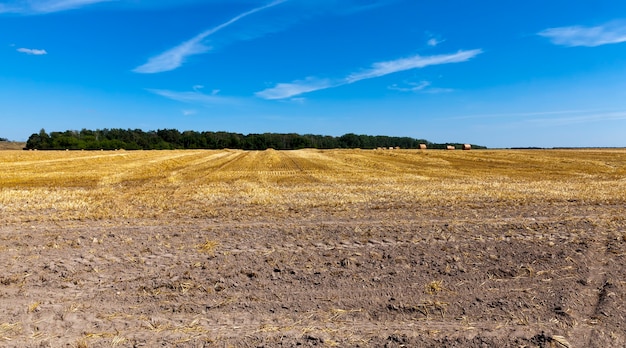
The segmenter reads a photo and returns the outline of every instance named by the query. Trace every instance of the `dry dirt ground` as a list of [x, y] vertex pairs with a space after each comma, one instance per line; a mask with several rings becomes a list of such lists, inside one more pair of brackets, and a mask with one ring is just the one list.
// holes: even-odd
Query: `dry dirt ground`
[[[143, 217], [36, 219], [4, 202], [0, 228], [0, 347], [270, 347], [319, 346], [356, 347], [626, 347], [626, 212], [623, 200], [535, 199], [490, 200], [488, 194], [471, 202], [440, 202], [430, 205], [385, 200], [351, 201], [337, 206], [321, 205], [286, 209], [279, 214], [264, 204], [231, 204], [203, 216], [177, 213], [156, 218]], [[4, 188], [5, 196], [17, 189]]]

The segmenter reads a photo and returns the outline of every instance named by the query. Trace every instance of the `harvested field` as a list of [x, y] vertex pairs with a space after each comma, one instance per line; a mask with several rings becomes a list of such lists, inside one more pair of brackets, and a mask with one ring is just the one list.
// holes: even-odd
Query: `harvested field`
[[16, 142], [4, 141], [0, 141], [0, 150], [21, 150], [25, 148], [26, 144], [25, 142]]
[[0, 346], [23, 347], [257, 347], [326, 346], [351, 347], [626, 347], [626, 150], [523, 150], [465, 151], [406, 150], [186, 151], [85, 152], [0, 151], [0, 299]]

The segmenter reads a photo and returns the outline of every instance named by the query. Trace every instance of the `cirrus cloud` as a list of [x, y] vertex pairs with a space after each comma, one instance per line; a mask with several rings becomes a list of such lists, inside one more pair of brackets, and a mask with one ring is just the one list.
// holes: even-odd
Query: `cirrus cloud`
[[5, 4], [0, 4], [0, 13], [8, 13], [23, 14], [27, 15], [32, 14], [44, 14], [76, 9], [93, 4], [107, 2], [116, 1], [118, 0], [43, 0], [17, 1], [13, 0]]
[[418, 55], [406, 58], [383, 62], [374, 63], [370, 69], [367, 69], [361, 72], [352, 74], [345, 79], [346, 83], [351, 83], [366, 79], [374, 78], [384, 76], [393, 73], [436, 65], [464, 62], [483, 52], [479, 49], [475, 49], [473, 50], [465, 51], [461, 50], [454, 54], [450, 54], [427, 56], [426, 57]]
[[248, 16], [266, 9], [279, 5], [288, 0], [276, 0], [266, 5], [258, 7], [240, 14], [225, 22], [213, 28], [204, 31], [192, 38], [158, 55], [151, 58], [144, 64], [133, 69], [132, 72], [147, 74], [159, 73], [174, 70], [183, 65], [187, 57], [205, 53], [212, 49], [203, 43], [205, 39], [219, 31], [231, 25]]
[[48, 54], [46, 50], [44, 49], [35, 49], [23, 48], [19, 48], [15, 51], [29, 55], [46, 55]]
[[541, 31], [537, 35], [548, 38], [553, 44], [558, 45], [572, 47], [580, 46], [587, 47], [594, 47], [609, 44], [614, 44], [626, 42], [626, 22], [620, 21], [616, 21], [605, 24], [591, 27], [579, 26], [572, 26], [549, 28]]
[[382, 62], [375, 63], [368, 69], [353, 73], [342, 79], [318, 79], [314, 77], [309, 77], [304, 80], [299, 80], [288, 83], [279, 83], [275, 86], [256, 93], [258, 97], [269, 100], [284, 99], [310, 92], [351, 84], [363, 80], [375, 78], [403, 71], [427, 67], [428, 66], [464, 62], [469, 60], [482, 53], [482, 49], [475, 49], [466, 51], [461, 50], [456, 53], [450, 54], [427, 56], [415, 55], [411, 57]]
[[320, 79], [313, 77], [307, 77], [306, 79], [294, 81], [290, 83], [279, 83], [273, 87], [256, 93], [256, 96], [269, 100], [280, 99], [284, 99], [311, 92], [339, 86], [347, 83], [340, 81], [333, 81], [329, 79]]
[[212, 105], [237, 104], [237, 101], [235, 98], [219, 96], [217, 93], [208, 95], [195, 90], [182, 92], [162, 89], [145, 89], [154, 94], [173, 100], [190, 104], [198, 104], [207, 106]]

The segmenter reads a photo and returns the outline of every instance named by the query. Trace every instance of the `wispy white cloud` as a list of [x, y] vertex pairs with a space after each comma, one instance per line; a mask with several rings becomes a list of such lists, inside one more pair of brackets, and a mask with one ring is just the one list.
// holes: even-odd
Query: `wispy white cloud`
[[19, 1], [14, 0], [4, 4], [0, 4], [0, 13], [32, 14], [44, 14], [76, 9], [86, 6], [98, 3], [109, 2], [119, 0], [41, 0]]
[[541, 31], [537, 35], [550, 39], [553, 44], [571, 47], [579, 46], [590, 47], [594, 47], [609, 44], [614, 44], [626, 42], [626, 22], [622, 21], [615, 21], [603, 25], [591, 27], [579, 26], [573, 26], [550, 28]]
[[435, 47], [444, 42], [445, 41], [447, 41], [443, 39], [431, 38], [427, 41], [427, 45], [431, 47]]
[[441, 36], [437, 34], [428, 31], [425, 32], [426, 40], [426, 44], [431, 47], [435, 47], [446, 41], [445, 39], [441, 38]]
[[203, 41], [210, 36], [219, 31], [227, 27], [248, 16], [261, 11], [278, 5], [288, 0], [276, 0], [266, 5], [258, 7], [238, 15], [228, 21], [208, 30], [204, 31], [192, 38], [156, 56], [151, 58], [144, 64], [132, 70], [137, 73], [144, 73], [148, 74], [164, 72], [174, 70], [183, 65], [187, 57], [204, 53], [210, 51], [211, 47], [205, 45]]
[[407, 87], [402, 87], [397, 84], [394, 84], [388, 87], [388, 89], [403, 92], [417, 92], [422, 91], [426, 88], [432, 84], [428, 81], [422, 81], [418, 83], [409, 83], [408, 82]]
[[44, 55], [48, 54], [46, 50], [44, 49], [35, 49], [23, 48], [19, 48], [15, 51], [19, 51], [18, 52], [30, 55]]
[[0, 4], [0, 14], [5, 13], [14, 13], [19, 12], [19, 9], [13, 6], [6, 4]]
[[195, 110], [182, 110], [182, 112], [184, 116], [189, 116], [194, 115], [198, 112]]
[[306, 98], [298, 97], [294, 98], [289, 99], [290, 102], [298, 104], [302, 104], [306, 103]]
[[309, 77], [304, 80], [299, 80], [288, 83], [280, 83], [273, 87], [256, 93], [255, 95], [264, 99], [272, 100], [275, 99], [284, 99], [310, 92], [329, 88], [339, 86], [347, 83], [344, 81], [332, 81], [328, 79], [318, 79], [313, 77]]
[[313, 77], [288, 83], [280, 83], [275, 86], [256, 93], [256, 96], [266, 99], [284, 99], [310, 92], [331, 88], [354, 83], [363, 80], [380, 77], [394, 73], [409, 70], [435, 65], [465, 62], [482, 53], [480, 49], [461, 51], [453, 54], [428, 56], [424, 57], [419, 55], [390, 61], [374, 63], [370, 68], [350, 75], [342, 79], [331, 80], [329, 79], [318, 79]]
[[440, 43], [437, 39], [433, 38], [432, 38], [427, 41], [427, 45], [433, 47], [437, 46]]
[[37, 12], [42, 13], [46, 13], [62, 11], [67, 10], [74, 9], [98, 3], [114, 1], [118, 0], [51, 0], [49, 1], [38, 1], [33, 3], [32, 8]]
[[422, 91], [423, 93], [430, 94], [437, 94], [454, 92], [455, 90], [451, 88], [440, 88], [435, 87], [431, 88], [428, 88]]
[[626, 111], [610, 111], [608, 112], [590, 112], [579, 115], [568, 115], [560, 117], [549, 117], [531, 118], [524, 120], [528, 123], [545, 126], [563, 126], [573, 124], [579, 124], [599, 122], [617, 121], [626, 120]]
[[[195, 85], [192, 87], [193, 91], [200, 93], [202, 92], [200, 91], [206, 87], [203, 85], [197, 84], [199, 85]], [[219, 89], [214, 89], [212, 90], [211, 91], [211, 95], [216, 95], [220, 93], [222, 91]]]
[[432, 82], [426, 81], [422, 81], [418, 83], [411, 82], [403, 86], [396, 84], [394, 84], [388, 87], [388, 89], [401, 92], [416, 93], [434, 94], [447, 93], [454, 91], [453, 89], [447, 88], [430, 87]]
[[322, 4], [325, 2], [336, 6], [339, 4], [339, 8], [338, 13], [346, 15], [354, 14], [355, 13], [374, 10], [392, 3], [397, 2], [397, 0], [316, 0], [316, 2]]
[[150, 92], [163, 97], [173, 100], [177, 101], [191, 104], [214, 105], [236, 104], [237, 102], [236, 98], [226, 97], [220, 96], [216, 94], [205, 94], [195, 90], [193, 91], [182, 92], [169, 90], [159, 89], [146, 89]]
[[133, 69], [133, 72], [147, 74], [164, 72], [174, 70], [183, 65], [187, 57], [208, 52], [211, 48], [203, 44], [202, 41], [210, 34], [201, 33], [195, 37], [176, 46], [156, 56], [151, 58], [144, 64]]
[[482, 50], [478, 49], [466, 51], [459, 51], [453, 54], [427, 56], [425, 57], [418, 55], [413, 56], [408, 58], [404, 58], [385, 62], [374, 63], [371, 68], [361, 72], [352, 74], [346, 78], [347, 83], [351, 83], [366, 79], [379, 77], [398, 72], [420, 68], [423, 68], [428, 66], [446, 64], [464, 62], [482, 53]]
[[545, 126], [562, 126], [572, 124], [576, 124], [597, 122], [626, 120], [626, 110], [612, 110], [590, 109], [568, 109], [564, 110], [554, 110], [523, 112], [500, 113], [488, 114], [480, 114], [457, 116], [450, 117], [449, 120], [473, 120], [488, 119], [491, 123], [495, 118], [506, 122], [511, 120], [514, 125], [525, 124], [531, 124]]
[[476, 114], [457, 116], [452, 117], [449, 119], [483, 119], [498, 118], [503, 119], [507, 118], [524, 119], [532, 117], [539, 117], [559, 115], [571, 115], [576, 114], [595, 113], [599, 113], [603, 112], [602, 110], [572, 109], [568, 109], [566, 110], [536, 111], [530, 112], [514, 112], [500, 113], [480, 114]]

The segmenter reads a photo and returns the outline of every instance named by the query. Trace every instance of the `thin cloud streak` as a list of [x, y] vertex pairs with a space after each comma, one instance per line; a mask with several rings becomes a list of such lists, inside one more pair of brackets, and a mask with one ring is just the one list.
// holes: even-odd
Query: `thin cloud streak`
[[479, 114], [458, 116], [450, 117], [451, 120], [471, 119], [494, 118], [523, 118], [547, 116], [558, 115], [588, 114], [610, 114], [617, 111], [598, 110], [586, 109], [574, 110], [563, 110], [547, 111], [525, 112], [500, 113], [486, 114]]
[[148, 74], [164, 72], [174, 70], [183, 65], [187, 57], [208, 52], [212, 49], [202, 43], [208, 37], [246, 17], [261, 11], [278, 5], [289, 0], [276, 0], [266, 5], [259, 7], [253, 9], [238, 15], [230, 20], [211, 29], [207, 30], [184, 42], [156, 56], [149, 59], [148, 62], [132, 70], [134, 72]]
[[237, 100], [234, 98], [224, 97], [213, 94], [209, 95], [196, 91], [184, 92], [180, 92], [168, 90], [160, 89], [145, 89], [154, 94], [173, 100], [186, 103], [192, 104], [213, 105], [217, 105], [236, 104]]
[[351, 74], [343, 79], [334, 80], [322, 80], [311, 77], [304, 80], [296, 81], [289, 83], [280, 83], [275, 86], [256, 93], [255, 95], [261, 98], [270, 100], [285, 99], [302, 94], [325, 89], [332, 88], [354, 83], [363, 80], [380, 77], [394, 73], [409, 70], [435, 65], [465, 62], [482, 53], [482, 49], [474, 49], [476, 50], [462, 51], [453, 54], [428, 56], [424, 57], [419, 55], [385, 62], [374, 63], [371, 68], [360, 72]]
[[279, 83], [274, 87], [255, 93], [255, 95], [264, 99], [273, 100], [284, 99], [314, 91], [337, 87], [347, 83], [339, 81], [334, 82], [327, 79], [318, 79], [313, 77], [309, 77], [304, 80], [298, 80], [291, 83]]
[[156, 56], [149, 59], [148, 62], [132, 70], [133, 72], [137, 73], [150, 74], [164, 72], [174, 70], [183, 65], [187, 57], [208, 52], [211, 48], [202, 44], [202, 42], [208, 35], [201, 33], [195, 37], [176, 46]]
[[538, 33], [537, 35], [548, 38], [553, 44], [562, 46], [573, 47], [581, 46], [584, 47], [595, 47], [608, 44], [614, 44], [626, 42], [626, 23], [622, 22], [613, 22], [602, 25], [592, 27], [574, 26], [551, 28], [546, 29]]
[[372, 66], [372, 68], [362, 72], [353, 74], [346, 78], [347, 83], [353, 83], [361, 80], [379, 77], [398, 72], [420, 68], [435, 65], [464, 62], [483, 52], [479, 49], [467, 51], [460, 51], [454, 54], [442, 55], [437, 55], [424, 57], [417, 55], [408, 58], [404, 58], [391, 61], [375, 63]]
[[4, 4], [0, 4], [0, 14], [5, 13], [20, 13], [19, 8], [14, 7]]
[[432, 84], [428, 81], [422, 81], [419, 83], [409, 83], [408, 86], [410, 87], [400, 87], [399, 85], [395, 84], [392, 85], [387, 88], [391, 90], [402, 92], [417, 92], [422, 91], [426, 88]]
[[444, 42], [446, 40], [440, 40], [436, 38], [432, 38], [427, 41], [427, 45], [431, 47], [435, 47]]
[[46, 50], [44, 49], [33, 49], [23, 48], [19, 48], [15, 51], [29, 55], [46, 55], [48, 54]]
[[42, 0], [38, 0], [36, 1], [28, 1], [25, 5], [22, 1], [17, 4], [0, 4], [0, 13], [31, 14], [44, 14], [76, 9], [86, 6], [98, 3], [109, 2], [119, 0]]
[[578, 124], [598, 122], [626, 120], [626, 111], [617, 111], [615, 112], [593, 113], [578, 116], [574, 116], [553, 118], [536, 118], [527, 120], [524, 122], [546, 126], [563, 126], [573, 124]]
[[408, 93], [436, 94], [447, 93], [455, 91], [449, 88], [444, 88], [430, 87], [432, 84], [428, 81], [422, 81], [419, 83], [409, 83], [404, 87], [397, 84], [394, 84], [388, 87], [389, 90]]

